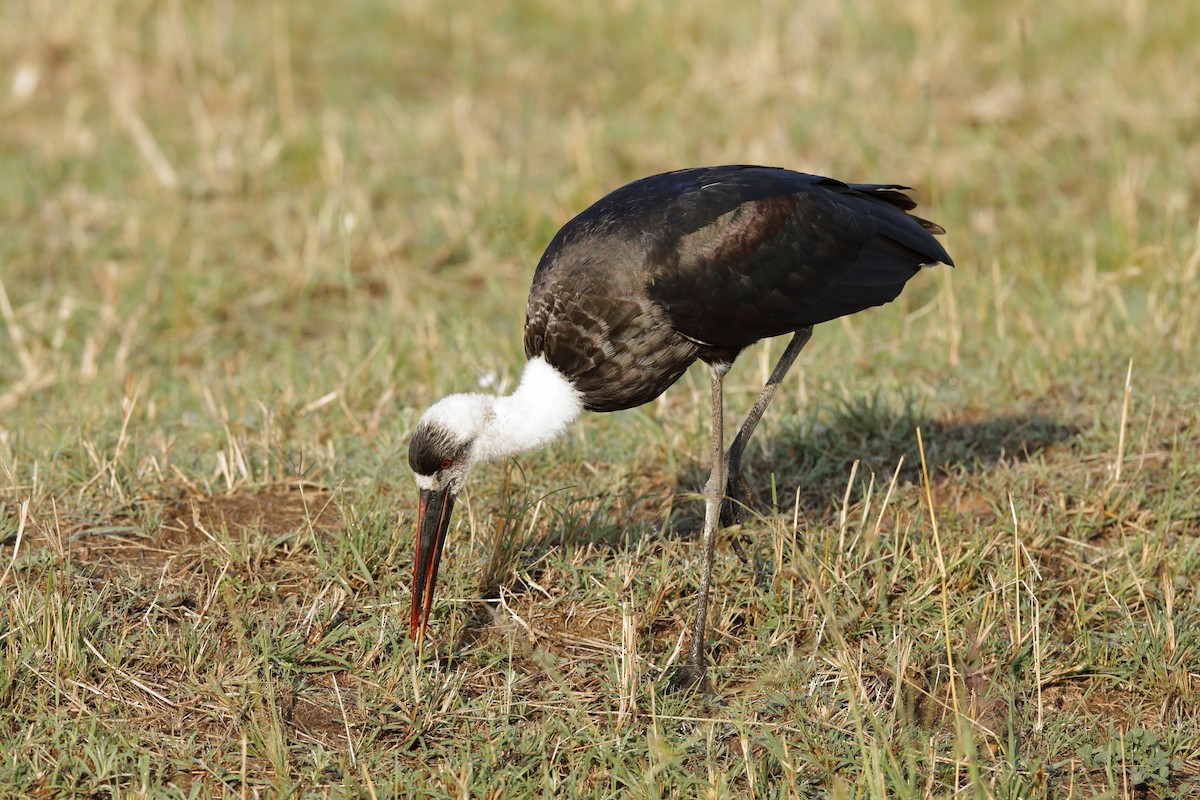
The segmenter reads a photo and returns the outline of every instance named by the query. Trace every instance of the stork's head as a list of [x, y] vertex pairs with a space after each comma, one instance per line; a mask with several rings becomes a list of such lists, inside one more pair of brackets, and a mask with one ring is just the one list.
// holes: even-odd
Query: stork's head
[[420, 492], [412, 601], [411, 634], [417, 638], [423, 636], [429, 616], [439, 563], [456, 495], [461, 490], [472, 467], [478, 462], [499, 460], [515, 454], [541, 448], [565, 431], [583, 410], [583, 398], [570, 381], [539, 356], [527, 361], [519, 386], [512, 395], [456, 394], [442, 399], [427, 410], [418, 423], [410, 444], [409, 458]]
[[414, 472], [419, 491], [417, 538], [412, 591], [411, 635], [421, 637], [427, 625], [444, 541], [450, 524], [455, 498], [465, 483], [468, 473], [480, 457], [478, 441], [494, 417], [493, 405], [495, 398], [476, 394], [460, 394], [446, 397], [428, 409], [418, 423], [409, 447], [409, 464]]

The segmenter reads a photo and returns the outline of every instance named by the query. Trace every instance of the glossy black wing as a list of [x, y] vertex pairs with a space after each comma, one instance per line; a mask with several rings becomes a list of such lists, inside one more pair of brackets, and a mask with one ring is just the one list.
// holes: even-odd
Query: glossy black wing
[[718, 347], [735, 348], [892, 301], [921, 266], [951, 262], [949, 255], [931, 234], [943, 232], [940, 227], [905, 212], [916, 206], [899, 185], [849, 185], [829, 179], [766, 168], [743, 168], [716, 175], [677, 196], [649, 253], [649, 295], [665, 308], [675, 328], [693, 340]]

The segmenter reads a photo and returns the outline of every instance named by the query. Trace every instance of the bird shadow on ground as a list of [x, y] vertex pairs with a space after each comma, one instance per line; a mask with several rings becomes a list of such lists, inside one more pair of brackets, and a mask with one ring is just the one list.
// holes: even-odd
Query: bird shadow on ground
[[[751, 443], [743, 464], [743, 475], [751, 491], [751, 509], [765, 513], [772, 505], [772, 493], [779, 508], [797, 508], [811, 518], [837, 517], [856, 461], [858, 465], [855, 481], [867, 482], [872, 474], [877, 484], [890, 482], [899, 464], [898, 483], [919, 483], [921, 475], [921, 454], [917, 434], [919, 428], [932, 486], [1008, 463], [1021, 463], [1039, 457], [1078, 435], [1079, 427], [1039, 412], [1001, 414], [987, 417], [964, 417], [941, 420], [931, 418], [908, 400], [898, 404], [874, 396], [842, 403], [823, 416], [788, 420], [769, 440]], [[698, 532], [703, 523], [703, 504], [683, 502], [674, 509], [669, 526], [676, 534], [687, 536]], [[707, 462], [692, 462], [678, 476], [679, 487], [702, 487], [708, 476]]]

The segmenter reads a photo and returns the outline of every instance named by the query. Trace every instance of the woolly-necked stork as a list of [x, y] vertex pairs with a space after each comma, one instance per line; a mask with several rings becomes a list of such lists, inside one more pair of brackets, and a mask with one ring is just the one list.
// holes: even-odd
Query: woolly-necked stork
[[[644, 178], [613, 191], [570, 221], [554, 236], [536, 268], [528, 300], [523, 346], [528, 360], [518, 386], [512, 395], [455, 394], [438, 401], [422, 415], [411, 440], [408, 458], [420, 491], [411, 609], [411, 634], [419, 640], [427, 627], [438, 568], [455, 498], [475, 464], [543, 447], [562, 434], [583, 410], [607, 412], [635, 407], [659, 397], [698, 358], [711, 368], [712, 468], [706, 487], [699, 594], [687, 659], [672, 676], [672, 685], [696, 684], [704, 680], [706, 620], [716, 530], [741, 494], [741, 456], [754, 428], [816, 324], [892, 301], [922, 267], [954, 262], [933, 235], [945, 233], [941, 226], [907, 213], [916, 206], [900, 185], [847, 184], [833, 179], [761, 166], [723, 166], [680, 170]], [[723, 445], [722, 380], [740, 352], [756, 341], [789, 333], [793, 336], [726, 454]]]

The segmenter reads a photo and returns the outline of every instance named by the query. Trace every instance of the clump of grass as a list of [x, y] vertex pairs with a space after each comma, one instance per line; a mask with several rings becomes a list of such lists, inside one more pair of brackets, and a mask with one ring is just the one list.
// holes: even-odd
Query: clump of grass
[[1108, 741], [1098, 746], [1087, 743], [1080, 747], [1079, 756], [1088, 768], [1104, 770], [1109, 780], [1115, 780], [1115, 775], [1120, 775], [1134, 791], [1153, 790], [1160, 795], [1169, 796], [1173, 794], [1170, 789], [1182, 766], [1182, 759], [1166, 749], [1156, 733], [1137, 726], [1121, 734], [1110, 729]]

